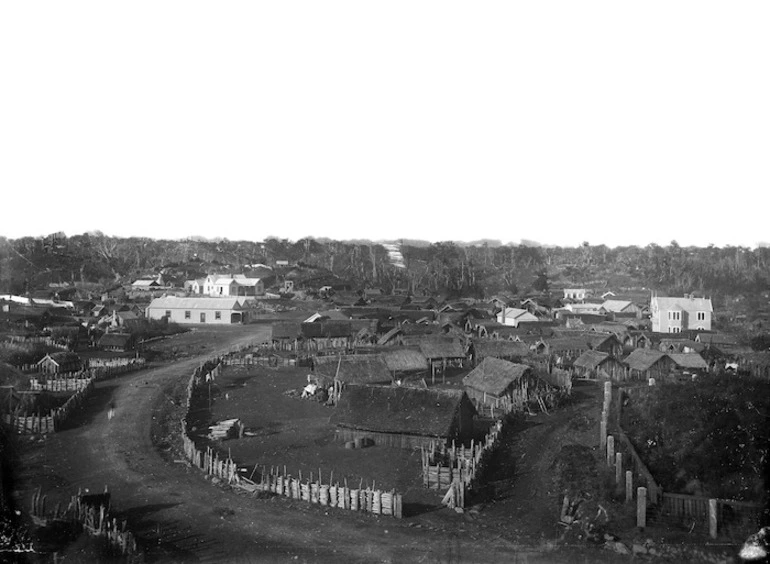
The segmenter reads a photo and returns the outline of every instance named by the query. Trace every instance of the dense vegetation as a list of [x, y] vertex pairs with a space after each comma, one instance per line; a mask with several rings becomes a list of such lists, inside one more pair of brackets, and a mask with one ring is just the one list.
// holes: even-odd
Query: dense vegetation
[[297, 241], [269, 237], [264, 242], [190, 239], [179, 241], [112, 237], [96, 232], [68, 237], [61, 233], [44, 238], [0, 239], [0, 291], [21, 293], [27, 288], [50, 282], [109, 282], [166, 268], [176, 268], [180, 275], [191, 277], [205, 274], [208, 266], [229, 266], [241, 268], [245, 265], [285, 260], [324, 269], [359, 284], [400, 285], [461, 293], [485, 293], [503, 290], [528, 290], [541, 274], [558, 274], [580, 284], [626, 282], [678, 292], [698, 290], [711, 293], [770, 290], [770, 248], [719, 247], [681, 247], [674, 241], [664, 247], [653, 244], [643, 247], [610, 247], [585, 243], [578, 247], [548, 247], [520, 245], [504, 245], [491, 241], [475, 244], [405, 242], [401, 245], [406, 268], [393, 267], [383, 245], [367, 241], [345, 242], [307, 238]]
[[728, 376], [707, 376], [695, 382], [646, 388], [641, 396], [634, 395], [623, 411], [622, 426], [657, 480], [666, 491], [685, 493], [704, 493], [715, 497], [761, 502], [768, 491], [767, 474], [770, 437], [770, 381]]

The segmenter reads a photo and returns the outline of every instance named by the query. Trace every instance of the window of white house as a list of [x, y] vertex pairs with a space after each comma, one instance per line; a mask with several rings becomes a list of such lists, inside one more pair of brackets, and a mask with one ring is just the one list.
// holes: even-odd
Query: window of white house
[[167, 317], [171, 317], [171, 310], [166, 310], [165, 312], [165, 316]]
[[221, 311], [215, 311], [215, 318], [216, 320], [220, 320], [221, 318]]
[[205, 312], [201, 312], [200, 315], [200, 321], [201, 323], [205, 323], [206, 321], [206, 314]]
[[706, 318], [706, 313], [704, 312], [699, 311], [698, 313], [697, 311], [697, 320], [700, 321], [704, 321]]
[[191, 317], [191, 312], [188, 310], [186, 310], [185, 313], [185, 319], [190, 319]]
[[680, 320], [681, 318], [681, 312], [679, 311], [669, 311], [668, 314], [668, 318], [671, 320]]

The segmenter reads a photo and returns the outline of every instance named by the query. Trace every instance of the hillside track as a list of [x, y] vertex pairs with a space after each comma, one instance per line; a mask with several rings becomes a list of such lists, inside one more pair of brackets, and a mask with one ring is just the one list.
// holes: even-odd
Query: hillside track
[[[66, 501], [79, 490], [102, 491], [107, 486], [112, 494], [114, 512], [137, 536], [149, 562], [451, 562], [488, 562], [509, 561], [522, 551], [521, 545], [497, 535], [487, 539], [481, 530], [471, 535], [464, 520], [446, 510], [440, 510], [447, 515], [424, 526], [408, 519], [402, 520], [330, 509], [276, 497], [260, 499], [211, 483], [181, 458], [178, 432], [184, 387], [192, 371], [204, 360], [225, 352], [233, 346], [261, 340], [264, 327], [246, 326], [240, 331], [192, 336], [207, 343], [206, 353], [101, 382], [69, 428], [23, 447], [17, 477], [16, 500], [25, 509], [38, 486], [52, 502]], [[111, 421], [106, 414], [112, 401], [117, 408]], [[179, 346], [183, 346], [186, 336], [178, 336]]]

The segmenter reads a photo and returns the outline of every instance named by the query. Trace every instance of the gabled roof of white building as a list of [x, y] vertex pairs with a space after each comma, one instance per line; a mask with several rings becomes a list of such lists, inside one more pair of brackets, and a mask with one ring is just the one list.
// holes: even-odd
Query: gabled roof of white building
[[149, 305], [147, 309], [178, 309], [193, 310], [197, 309], [218, 310], [239, 310], [244, 309], [238, 298], [233, 297], [213, 298], [208, 298], [204, 297], [198, 298], [193, 297], [189, 298], [182, 298], [169, 296], [154, 299]]
[[713, 310], [711, 299], [707, 298], [685, 297], [652, 297], [651, 304], [654, 308], [655, 304], [662, 311], [674, 310], [680, 308], [685, 311], [689, 311], [693, 312], [700, 311], [705, 311], [712, 312]]

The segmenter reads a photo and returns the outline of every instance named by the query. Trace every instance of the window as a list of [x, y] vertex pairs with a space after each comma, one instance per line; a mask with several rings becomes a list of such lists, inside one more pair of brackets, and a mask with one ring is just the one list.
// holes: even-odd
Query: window
[[171, 310], [165, 310], [165, 317], [169, 317], [170, 319], [171, 315]]
[[697, 320], [700, 321], [705, 321], [706, 317], [706, 313], [701, 311], [697, 312]]
[[215, 319], [217, 320], [221, 320], [221, 311], [216, 311], [215, 314]]
[[205, 312], [201, 312], [200, 315], [200, 321], [201, 323], [205, 323], [206, 321], [206, 314]]
[[190, 319], [191, 317], [191, 312], [188, 310], [186, 310], [184, 315], [185, 319]]
[[679, 311], [670, 311], [669, 310], [668, 315], [669, 320], [677, 320], [677, 321], [681, 319], [681, 312]]

